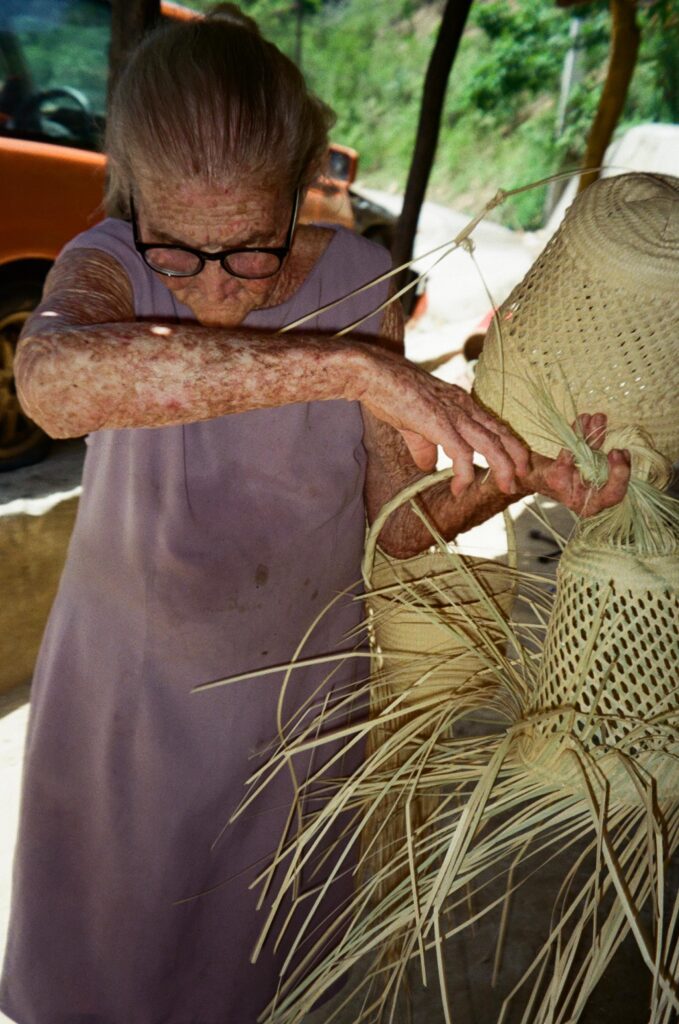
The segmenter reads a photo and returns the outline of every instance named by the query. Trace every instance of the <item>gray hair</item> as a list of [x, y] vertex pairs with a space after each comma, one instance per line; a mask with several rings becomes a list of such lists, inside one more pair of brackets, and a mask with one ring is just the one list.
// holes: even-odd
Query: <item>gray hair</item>
[[331, 109], [309, 91], [300, 71], [277, 47], [262, 37], [255, 22], [231, 4], [222, 4], [208, 17], [164, 27], [147, 36], [131, 55], [115, 87], [108, 119], [105, 148], [109, 158], [109, 177], [104, 205], [109, 215], [129, 215], [128, 195], [141, 174], [171, 181], [193, 179], [216, 185], [235, 174], [247, 173], [260, 187], [267, 178], [292, 190], [308, 185], [321, 170], [327, 153], [329, 129], [335, 119]]

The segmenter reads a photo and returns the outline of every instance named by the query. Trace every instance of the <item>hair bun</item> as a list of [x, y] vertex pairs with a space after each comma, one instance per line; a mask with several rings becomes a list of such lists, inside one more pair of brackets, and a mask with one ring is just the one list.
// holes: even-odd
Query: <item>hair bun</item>
[[216, 4], [208, 10], [206, 17], [210, 19], [219, 19], [249, 31], [255, 35], [261, 36], [259, 28], [255, 20], [244, 13], [235, 3], [226, 2]]

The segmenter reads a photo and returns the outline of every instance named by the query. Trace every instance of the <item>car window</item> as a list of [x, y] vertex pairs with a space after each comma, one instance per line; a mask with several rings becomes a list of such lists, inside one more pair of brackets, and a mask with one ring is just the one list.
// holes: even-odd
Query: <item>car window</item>
[[110, 31], [110, 6], [102, 0], [3, 0], [0, 4], [0, 131], [3, 135], [93, 149], [100, 149], [105, 114]]
[[351, 174], [351, 161], [349, 156], [345, 153], [331, 146], [329, 151], [328, 164], [328, 175], [333, 178], [340, 181], [349, 181]]

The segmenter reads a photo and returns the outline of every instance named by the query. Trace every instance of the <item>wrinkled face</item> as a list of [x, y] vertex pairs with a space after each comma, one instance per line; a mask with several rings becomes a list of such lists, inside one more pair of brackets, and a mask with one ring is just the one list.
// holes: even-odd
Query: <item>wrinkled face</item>
[[[286, 190], [232, 182], [215, 188], [196, 182], [173, 184], [144, 181], [135, 192], [140, 242], [174, 243], [211, 252], [242, 246], [283, 246], [291, 215], [293, 196]], [[229, 275], [217, 261], [206, 262], [202, 271], [193, 277], [173, 278], [158, 274], [158, 279], [175, 294], [180, 301], [191, 309], [198, 321], [206, 325], [237, 326], [251, 310], [278, 304], [285, 296], [288, 258], [275, 276], [259, 280], [247, 280]]]

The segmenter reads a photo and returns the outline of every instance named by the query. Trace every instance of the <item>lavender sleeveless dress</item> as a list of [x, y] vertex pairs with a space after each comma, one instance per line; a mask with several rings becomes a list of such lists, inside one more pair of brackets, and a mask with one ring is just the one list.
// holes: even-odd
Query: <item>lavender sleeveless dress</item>
[[[280, 674], [193, 694], [196, 684], [288, 660], [316, 614], [338, 593], [358, 580], [364, 532], [362, 423], [358, 404], [332, 400], [250, 412], [182, 426], [101, 431], [89, 436], [79, 512], [60, 586], [49, 620], [34, 678], [9, 939], [0, 998], [1, 1009], [20, 1024], [252, 1024], [275, 992], [279, 960], [267, 945], [255, 966], [248, 961], [264, 918], [248, 885], [275, 847], [289, 811], [291, 795], [287, 774], [234, 825], [219, 833], [244, 794], [244, 781], [259, 763], [262, 749], [275, 737]], [[301, 288], [285, 305], [249, 314], [246, 325], [273, 330], [363, 284], [388, 268], [386, 251], [340, 228]], [[109, 218], [68, 245], [101, 249], [118, 258], [132, 282], [137, 317], [193, 319], [134, 252], [129, 224]], [[344, 601], [314, 635], [304, 654], [337, 650], [362, 613], [358, 602]], [[333, 331], [375, 309], [387, 294], [384, 283], [313, 320], [305, 329]], [[327, 668], [294, 673], [284, 711], [289, 714], [325, 679]], [[337, 687], [350, 685], [355, 669], [347, 664], [332, 680]], [[380, 317], [375, 315], [359, 329], [367, 337], [378, 333]]]

